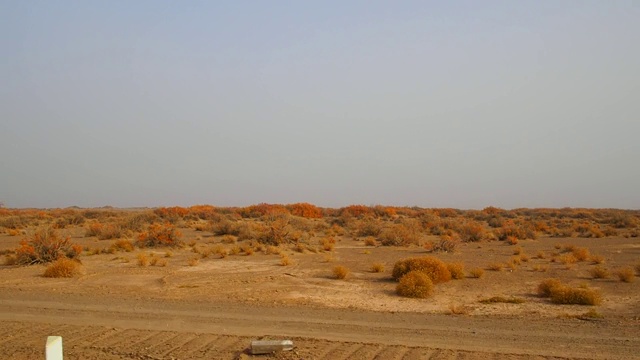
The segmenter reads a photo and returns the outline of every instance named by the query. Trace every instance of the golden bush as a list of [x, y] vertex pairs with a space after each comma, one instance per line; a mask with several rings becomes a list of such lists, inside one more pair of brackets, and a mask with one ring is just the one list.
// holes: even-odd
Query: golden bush
[[46, 269], [43, 276], [49, 278], [70, 278], [79, 275], [81, 266], [79, 262], [65, 257], [61, 257], [56, 260], [49, 265]]
[[432, 294], [434, 285], [429, 276], [423, 272], [414, 270], [415, 271], [410, 271], [401, 277], [396, 288], [396, 293], [401, 296], [416, 298], [427, 298]]
[[446, 264], [436, 257], [427, 256], [425, 257], [407, 258], [396, 262], [393, 269], [392, 276], [395, 280], [399, 280], [404, 275], [412, 271], [420, 271], [429, 277], [433, 284], [436, 284], [449, 281], [451, 280], [451, 274]]

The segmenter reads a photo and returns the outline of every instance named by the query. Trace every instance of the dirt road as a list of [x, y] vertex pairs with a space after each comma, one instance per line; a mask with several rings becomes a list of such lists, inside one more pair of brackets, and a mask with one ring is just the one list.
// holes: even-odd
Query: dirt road
[[459, 316], [431, 314], [374, 312], [359, 310], [287, 306], [281, 307], [232, 303], [218, 303], [140, 299], [102, 298], [72, 294], [42, 294], [20, 291], [7, 291], [0, 294], [0, 352], [15, 360], [41, 358], [46, 335], [63, 335], [66, 359], [231, 359], [239, 357], [252, 339], [265, 336], [269, 338], [293, 338], [297, 346], [295, 352], [279, 355], [284, 359], [527, 359], [554, 358], [629, 359], [640, 358], [640, 323], [636, 320], [622, 320], [584, 321], [573, 319]]

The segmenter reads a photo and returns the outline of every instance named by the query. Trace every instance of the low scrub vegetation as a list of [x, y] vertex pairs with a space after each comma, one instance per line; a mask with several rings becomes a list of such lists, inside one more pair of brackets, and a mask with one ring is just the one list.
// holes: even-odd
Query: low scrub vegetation
[[396, 288], [396, 293], [401, 296], [416, 298], [427, 298], [433, 293], [434, 285], [430, 277], [422, 271], [413, 270], [403, 275], [399, 280], [399, 282]]
[[62, 257], [66, 257], [72, 259], [76, 258], [82, 253], [82, 246], [72, 244], [69, 237], [64, 237], [59, 234], [57, 230], [51, 227], [47, 227], [38, 229], [29, 237], [21, 241], [19, 248], [15, 250], [15, 254], [11, 262], [20, 265], [27, 265], [41, 263], [46, 263], [54, 261]]
[[345, 279], [349, 275], [350, 271], [347, 267], [340, 265], [336, 266], [335, 266], [332, 271], [335, 278], [338, 279]]
[[441, 260], [434, 257], [429, 256], [425, 257], [420, 257], [403, 259], [395, 263], [392, 274], [392, 276], [395, 280], [399, 280], [406, 274], [412, 271], [418, 271], [429, 277], [433, 284], [435, 284], [450, 281], [452, 276], [450, 271], [446, 264]]
[[377, 273], [384, 272], [385, 266], [384, 268], [384, 264], [380, 263], [375, 263], [371, 265], [371, 271], [375, 273]]
[[182, 235], [180, 231], [177, 230], [173, 224], [169, 223], [160, 224], [154, 223], [149, 226], [147, 230], [139, 234], [138, 238], [137, 245], [141, 247], [149, 247], [166, 246], [173, 247], [181, 245], [182, 243], [180, 239]]
[[74, 277], [80, 274], [81, 265], [78, 261], [64, 257], [60, 257], [55, 261], [48, 265], [43, 275], [44, 277], [51, 278], [69, 278]]
[[447, 267], [451, 275], [451, 278], [457, 280], [464, 279], [465, 275], [464, 268], [464, 264], [462, 263], [457, 262], [455, 263], [447, 263]]
[[610, 277], [610, 273], [607, 269], [600, 266], [596, 266], [589, 270], [589, 272], [592, 278], [597, 279], [606, 279]]
[[512, 297], [511, 297], [496, 296], [492, 297], [480, 300], [479, 302], [485, 304], [499, 303], [503, 303], [520, 304], [525, 302], [525, 300], [520, 298]]
[[538, 287], [538, 294], [543, 297], [549, 297], [552, 303], [559, 304], [591, 305], [599, 305], [602, 300], [601, 294], [596, 290], [585, 287], [573, 288], [562, 283], [557, 279], [547, 279], [540, 283]]
[[626, 283], [630, 283], [634, 281], [635, 277], [633, 268], [629, 267], [625, 267], [618, 269], [615, 272], [616, 277], [617, 276], [619, 280]]
[[483, 277], [484, 277], [484, 269], [480, 268], [475, 268], [470, 270], [470, 276], [473, 278], [479, 279]]

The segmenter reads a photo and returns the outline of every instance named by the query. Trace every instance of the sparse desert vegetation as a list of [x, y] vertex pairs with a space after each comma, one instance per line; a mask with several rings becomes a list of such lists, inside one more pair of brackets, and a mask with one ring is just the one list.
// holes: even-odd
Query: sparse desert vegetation
[[60, 257], [55, 261], [48, 265], [43, 275], [44, 277], [51, 278], [70, 278], [79, 275], [81, 265], [78, 261], [66, 258], [67, 257]]
[[[0, 285], [0, 292], [18, 288], [48, 289], [48, 282], [63, 282], [65, 293], [123, 297], [133, 295], [156, 299], [170, 298], [176, 301], [230, 301], [252, 304], [276, 304], [285, 308], [292, 303], [340, 309], [445, 314], [462, 314], [466, 317], [524, 315], [534, 312], [544, 319], [615, 319], [633, 314], [633, 304], [640, 299], [634, 279], [640, 268], [634, 250], [637, 245], [636, 228], [640, 225], [638, 213], [609, 210], [543, 209], [506, 210], [491, 208], [481, 210], [431, 209], [351, 206], [340, 209], [328, 209], [299, 206], [261, 204], [242, 208], [217, 208], [212, 206], [180, 207], [134, 210], [102, 209], [75, 209], [36, 211], [3, 209], [0, 213], [0, 224], [12, 226], [0, 228], [0, 254], [6, 259], [0, 270], [7, 274]], [[604, 236], [580, 237], [593, 230], [584, 223], [598, 224]], [[589, 314], [582, 309], [564, 304], [596, 306]], [[632, 228], [614, 226], [621, 215], [629, 221], [619, 223]], [[482, 280], [451, 281], [468, 277]], [[605, 231], [609, 225], [617, 231]], [[51, 271], [40, 264], [50, 264]], [[530, 284], [540, 284], [536, 290]]]

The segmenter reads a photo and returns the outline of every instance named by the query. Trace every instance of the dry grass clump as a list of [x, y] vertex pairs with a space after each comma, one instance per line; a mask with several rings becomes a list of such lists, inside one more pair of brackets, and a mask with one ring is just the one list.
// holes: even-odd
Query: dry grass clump
[[615, 275], [617, 276], [619, 280], [626, 283], [630, 283], [634, 281], [635, 278], [634, 271], [631, 267], [624, 267], [615, 271]]
[[588, 288], [572, 288], [563, 284], [557, 279], [546, 279], [538, 285], [538, 294], [543, 297], [549, 297], [553, 303], [560, 304], [591, 305], [597, 305], [601, 303], [602, 299], [601, 294], [596, 290]]
[[383, 263], [375, 263], [371, 265], [371, 272], [378, 273], [383, 272], [385, 268]]
[[572, 249], [572, 253], [574, 257], [575, 257], [577, 261], [585, 261], [589, 259], [590, 257], [590, 253], [589, 249], [585, 248], [577, 247]]
[[432, 294], [434, 285], [429, 276], [421, 271], [414, 270], [402, 275], [396, 288], [396, 293], [401, 296], [416, 298], [427, 298]]
[[237, 236], [227, 234], [222, 236], [220, 241], [223, 243], [228, 244], [235, 244], [237, 241]]
[[376, 240], [373, 236], [369, 236], [365, 238], [364, 241], [365, 246], [376, 246], [377, 244]]
[[560, 280], [553, 278], [549, 278], [551, 279], [546, 279], [541, 282], [538, 286], [537, 291], [538, 295], [542, 297], [550, 297], [551, 295], [552, 289], [559, 287], [562, 287], [563, 285], [560, 281]]
[[65, 257], [61, 257], [47, 267], [43, 275], [44, 277], [51, 278], [70, 278], [79, 275], [81, 266], [79, 262]]
[[540, 259], [545, 259], [546, 256], [544, 252], [542, 251], [538, 251], [535, 257], [535, 258]]
[[496, 296], [489, 298], [480, 300], [479, 302], [485, 304], [499, 303], [503, 303], [520, 304], [525, 302], [525, 300], [520, 298], [512, 297], [508, 298], [501, 296]]
[[232, 255], [239, 255], [242, 250], [239, 245], [235, 245], [230, 248], [229, 253]]
[[335, 278], [338, 279], [344, 279], [349, 275], [350, 271], [347, 267], [340, 265], [336, 266], [335, 266], [332, 271]]
[[504, 267], [504, 264], [500, 263], [492, 263], [487, 266], [488, 271], [489, 270], [494, 271], [502, 271]]
[[605, 262], [605, 258], [604, 257], [600, 255], [595, 255], [595, 254], [590, 256], [590, 261], [594, 264], [602, 264]]
[[559, 262], [566, 265], [567, 264], [573, 264], [577, 262], [577, 258], [572, 254], [565, 254], [563, 255], [558, 257], [557, 260]]
[[470, 310], [469, 308], [463, 305], [455, 304], [450, 304], [449, 306], [449, 310], [448, 314], [451, 315], [465, 315], [469, 314]]
[[425, 244], [425, 250], [433, 252], [444, 252], [451, 253], [455, 252], [460, 242], [459, 237], [455, 237], [447, 235], [441, 235], [439, 240]]
[[212, 249], [213, 253], [217, 254], [218, 255], [222, 258], [226, 258], [229, 254], [227, 248], [220, 244], [218, 244]]
[[470, 270], [470, 276], [478, 279], [483, 277], [484, 275], [484, 269], [480, 268], [475, 268]]
[[322, 239], [321, 238], [320, 244], [323, 250], [326, 251], [333, 251], [335, 246], [336, 240], [334, 237], [326, 237]]
[[605, 268], [598, 266], [595, 267], [589, 270], [590, 275], [595, 279], [606, 279], [610, 277], [610, 275], [609, 271]]
[[600, 304], [602, 300], [599, 292], [593, 289], [585, 288], [572, 288], [565, 286], [552, 289], [551, 294], [551, 302], [558, 304], [565, 304], [588, 305], [596, 305]]
[[187, 263], [188, 265], [193, 267], [194, 266], [198, 265], [200, 260], [198, 257], [193, 257], [189, 259]]
[[456, 262], [458, 263], [447, 263], [447, 267], [451, 275], [451, 278], [457, 280], [464, 279], [465, 275], [464, 268], [464, 264], [462, 263]]
[[165, 267], [167, 264], [167, 260], [156, 256], [153, 254], [151, 254], [150, 263], [151, 266]]
[[149, 257], [146, 253], [139, 253], [136, 258], [137, 258], [137, 262], [138, 266], [144, 267], [148, 266], [150, 262]]
[[280, 256], [280, 265], [283, 266], [288, 266], [292, 264], [292, 262], [290, 258], [289, 258], [287, 254], [282, 253]]
[[508, 236], [506, 239], [507, 243], [509, 243], [511, 245], [517, 245], [519, 242], [518, 238], [514, 236]]
[[513, 252], [513, 255], [520, 255], [523, 251], [522, 247], [518, 246], [520, 247], [516, 247]]
[[544, 272], [548, 271], [549, 267], [548, 265], [543, 265], [537, 264], [532, 266], [532, 271], [537, 272]]
[[280, 247], [271, 245], [269, 245], [265, 247], [264, 250], [265, 255], [280, 255], [282, 251]]
[[420, 271], [429, 277], [433, 284], [436, 284], [449, 281], [451, 280], [451, 273], [445, 263], [438, 258], [427, 256], [428, 257], [410, 258], [404, 259], [396, 262], [393, 269], [392, 276], [395, 280], [399, 280], [404, 275], [412, 271]]
[[600, 319], [604, 317], [603, 315], [598, 312], [595, 308], [591, 308], [591, 309], [584, 313], [577, 316], [578, 319], [584, 319], [582, 320], [593, 319]]
[[130, 252], [134, 250], [134, 246], [132, 242], [130, 240], [122, 239], [114, 242], [110, 247], [116, 251], [121, 251]]
[[242, 252], [243, 252], [248, 256], [250, 256], [254, 254], [255, 253], [255, 249], [249, 244], [246, 244], [241, 247]]

